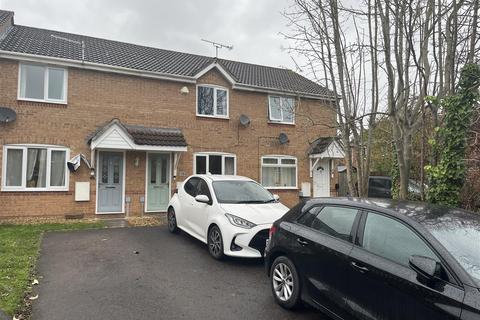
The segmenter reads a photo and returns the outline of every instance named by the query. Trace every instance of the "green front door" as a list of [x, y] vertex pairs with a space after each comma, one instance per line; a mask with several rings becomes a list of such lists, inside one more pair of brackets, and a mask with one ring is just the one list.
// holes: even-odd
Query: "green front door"
[[147, 211], [151, 212], [160, 211], [166, 211], [167, 206], [170, 198], [170, 154], [161, 154], [151, 153], [148, 154], [147, 167]]

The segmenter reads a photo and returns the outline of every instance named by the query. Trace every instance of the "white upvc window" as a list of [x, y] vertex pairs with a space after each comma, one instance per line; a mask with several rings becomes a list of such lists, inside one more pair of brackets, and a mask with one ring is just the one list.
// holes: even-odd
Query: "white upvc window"
[[20, 63], [19, 68], [19, 80], [18, 99], [23, 100], [43, 102], [65, 104], [67, 103], [67, 91], [68, 73], [65, 68], [54, 67], [42, 65]]
[[2, 191], [68, 191], [69, 181], [69, 177], [67, 165], [67, 160], [69, 157], [69, 149], [64, 147], [37, 145], [5, 145], [3, 149]]
[[273, 156], [263, 156], [261, 159], [261, 182], [264, 187], [274, 189], [297, 189], [297, 161], [296, 157], [272, 155]]
[[232, 154], [224, 153], [195, 153], [194, 156], [194, 174], [204, 174], [211, 173], [209, 174], [232, 175], [236, 175], [236, 155]]
[[197, 116], [210, 117], [225, 118], [229, 118], [229, 93], [227, 88], [211, 85], [197, 85]]
[[277, 96], [269, 95], [269, 120], [272, 122], [282, 123], [289, 124], [295, 124], [295, 99], [291, 97]]

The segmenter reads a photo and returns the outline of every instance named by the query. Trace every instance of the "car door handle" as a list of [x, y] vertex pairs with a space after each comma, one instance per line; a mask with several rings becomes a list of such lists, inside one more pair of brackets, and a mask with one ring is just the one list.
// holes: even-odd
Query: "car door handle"
[[305, 240], [301, 238], [297, 238], [296, 242], [297, 241], [301, 246], [307, 246], [309, 244], [308, 241]]
[[351, 263], [352, 267], [353, 267], [359, 271], [359, 272], [364, 273], [368, 272], [369, 270], [369, 269], [365, 267], [360, 265], [357, 263], [353, 261]]

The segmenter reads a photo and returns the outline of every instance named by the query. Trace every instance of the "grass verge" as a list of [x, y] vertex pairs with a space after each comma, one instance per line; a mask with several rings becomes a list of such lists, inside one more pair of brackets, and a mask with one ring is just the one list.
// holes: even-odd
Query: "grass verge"
[[76, 222], [74, 223], [50, 223], [38, 224], [16, 225], [12, 224], [0, 225], [0, 308], [9, 315], [25, 312], [24, 298], [31, 290], [31, 285], [32, 277], [35, 271], [35, 267], [38, 256], [42, 234], [47, 231], [56, 231], [79, 230], [104, 227], [102, 222]]

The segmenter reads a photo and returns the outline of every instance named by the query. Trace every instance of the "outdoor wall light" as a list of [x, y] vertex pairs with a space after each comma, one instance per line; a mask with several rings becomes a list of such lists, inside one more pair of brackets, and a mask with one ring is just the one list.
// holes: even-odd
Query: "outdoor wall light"
[[180, 89], [180, 93], [183, 95], [187, 95], [189, 92], [189, 91], [188, 87], [184, 86]]
[[134, 159], [134, 165], [135, 167], [139, 167], [139, 164], [140, 160], [138, 156]]

